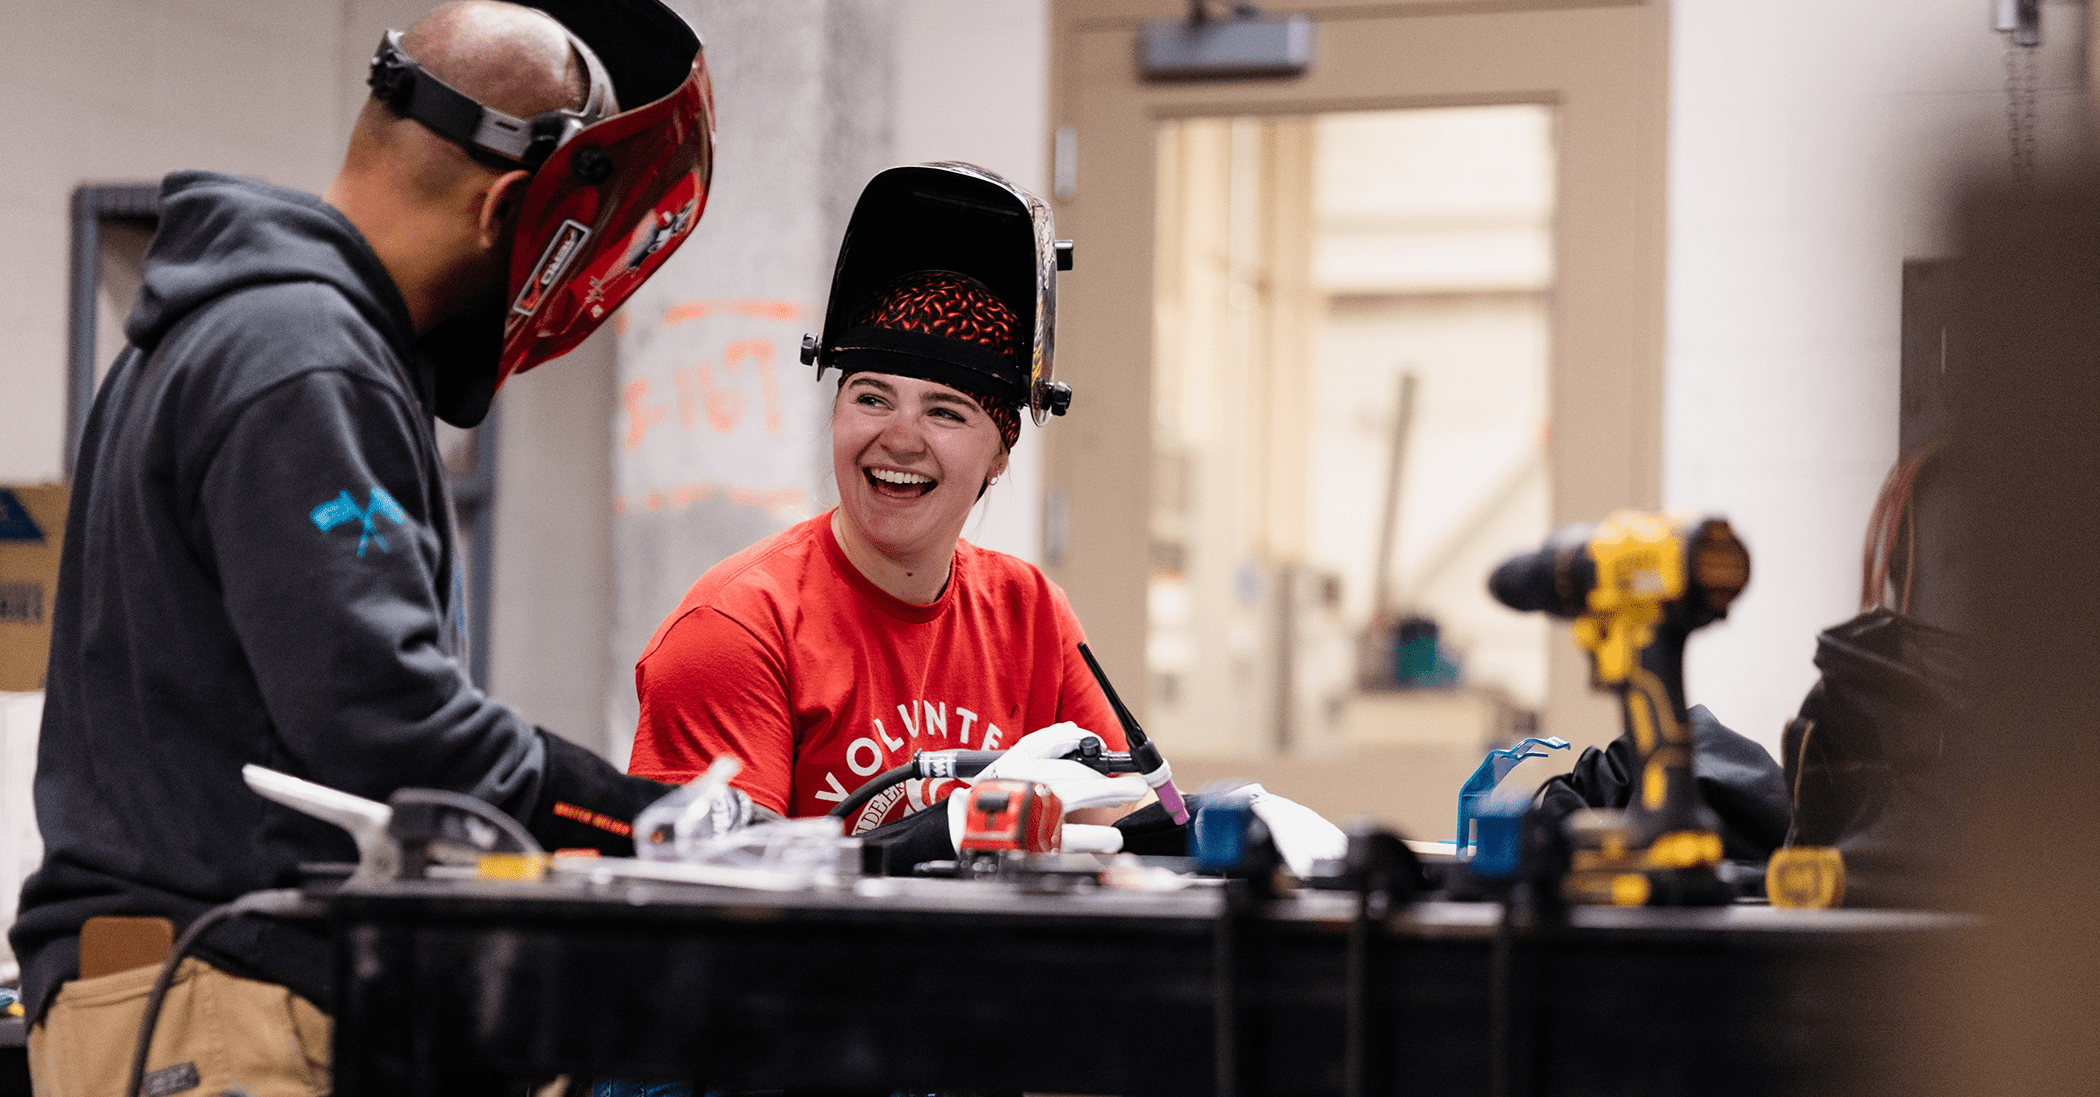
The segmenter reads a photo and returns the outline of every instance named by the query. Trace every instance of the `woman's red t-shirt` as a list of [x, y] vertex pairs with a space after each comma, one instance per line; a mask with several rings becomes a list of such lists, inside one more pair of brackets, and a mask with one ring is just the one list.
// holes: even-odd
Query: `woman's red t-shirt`
[[[949, 584], [936, 602], [921, 606], [899, 600], [872, 584], [849, 562], [832, 533], [828, 511], [731, 557], [704, 574], [658, 630], [635, 668], [641, 714], [629, 772], [673, 783], [690, 780], [726, 751], [745, 765], [735, 783], [762, 806], [791, 817], [822, 815], [872, 776], [908, 761], [914, 750], [1003, 749], [1030, 731], [1068, 719], [1101, 736], [1112, 750], [1128, 749], [1111, 708], [1076, 650], [1084, 635], [1061, 590], [1025, 561], [959, 541]], [[938, 802], [959, 786], [951, 780], [909, 781], [876, 797], [852, 821], [855, 834]]]

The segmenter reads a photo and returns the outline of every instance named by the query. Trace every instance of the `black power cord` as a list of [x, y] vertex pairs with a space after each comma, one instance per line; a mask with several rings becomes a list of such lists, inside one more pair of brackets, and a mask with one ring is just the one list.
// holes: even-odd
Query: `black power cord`
[[872, 778], [842, 800], [827, 814], [834, 818], [847, 818], [885, 789], [919, 776], [916, 760], [883, 772]]
[[203, 935], [218, 924], [242, 915], [257, 914], [285, 917], [319, 917], [326, 913], [326, 907], [299, 889], [272, 889], [248, 893], [228, 903], [210, 909], [191, 922], [173, 946], [150, 992], [140, 1027], [125, 1093], [127, 1097], [141, 1097], [150, 1045], [164, 1001], [182, 961]]

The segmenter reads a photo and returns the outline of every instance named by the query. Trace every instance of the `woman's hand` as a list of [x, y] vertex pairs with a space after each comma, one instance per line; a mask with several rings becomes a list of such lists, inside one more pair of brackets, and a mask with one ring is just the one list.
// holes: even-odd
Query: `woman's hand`
[[1064, 756], [1074, 753], [1090, 739], [1103, 751], [1106, 745], [1099, 736], [1068, 720], [1031, 732], [1019, 740], [996, 761], [976, 776], [978, 780], [1001, 778], [1039, 782], [1048, 786], [1065, 805], [1067, 822], [1105, 826], [1157, 798], [1137, 775], [1106, 776]]
[[1020, 778], [1006, 767], [1026, 760], [1042, 760], [1061, 759], [1079, 749], [1084, 742], [1091, 739], [1105, 751], [1105, 744], [1099, 736], [1070, 721], [1063, 721], [1027, 734], [1005, 751], [997, 761], [976, 776], [982, 779], [1009, 777]]

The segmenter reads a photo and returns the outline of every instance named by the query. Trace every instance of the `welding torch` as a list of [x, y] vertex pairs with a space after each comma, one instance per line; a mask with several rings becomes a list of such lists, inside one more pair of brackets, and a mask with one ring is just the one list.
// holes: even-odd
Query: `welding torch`
[[1084, 642], [1077, 644], [1080, 653], [1111, 705], [1121, 725], [1138, 773], [1154, 791], [1163, 806], [1177, 825], [1187, 825], [1190, 817], [1183, 798], [1173, 783], [1169, 765], [1121, 700], [1098, 662]]

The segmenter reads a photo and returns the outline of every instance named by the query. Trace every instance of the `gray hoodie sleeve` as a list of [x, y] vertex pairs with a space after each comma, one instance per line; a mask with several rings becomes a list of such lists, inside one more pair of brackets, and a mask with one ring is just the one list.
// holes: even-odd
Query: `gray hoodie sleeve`
[[405, 784], [470, 792], [523, 818], [538, 800], [547, 751], [535, 728], [473, 686], [457, 657], [461, 582], [428, 427], [389, 388], [351, 372], [317, 370], [297, 373], [254, 396], [235, 412], [203, 471], [191, 538], [211, 556], [226, 611], [284, 750], [303, 763], [311, 779], [363, 796], [383, 798]]

